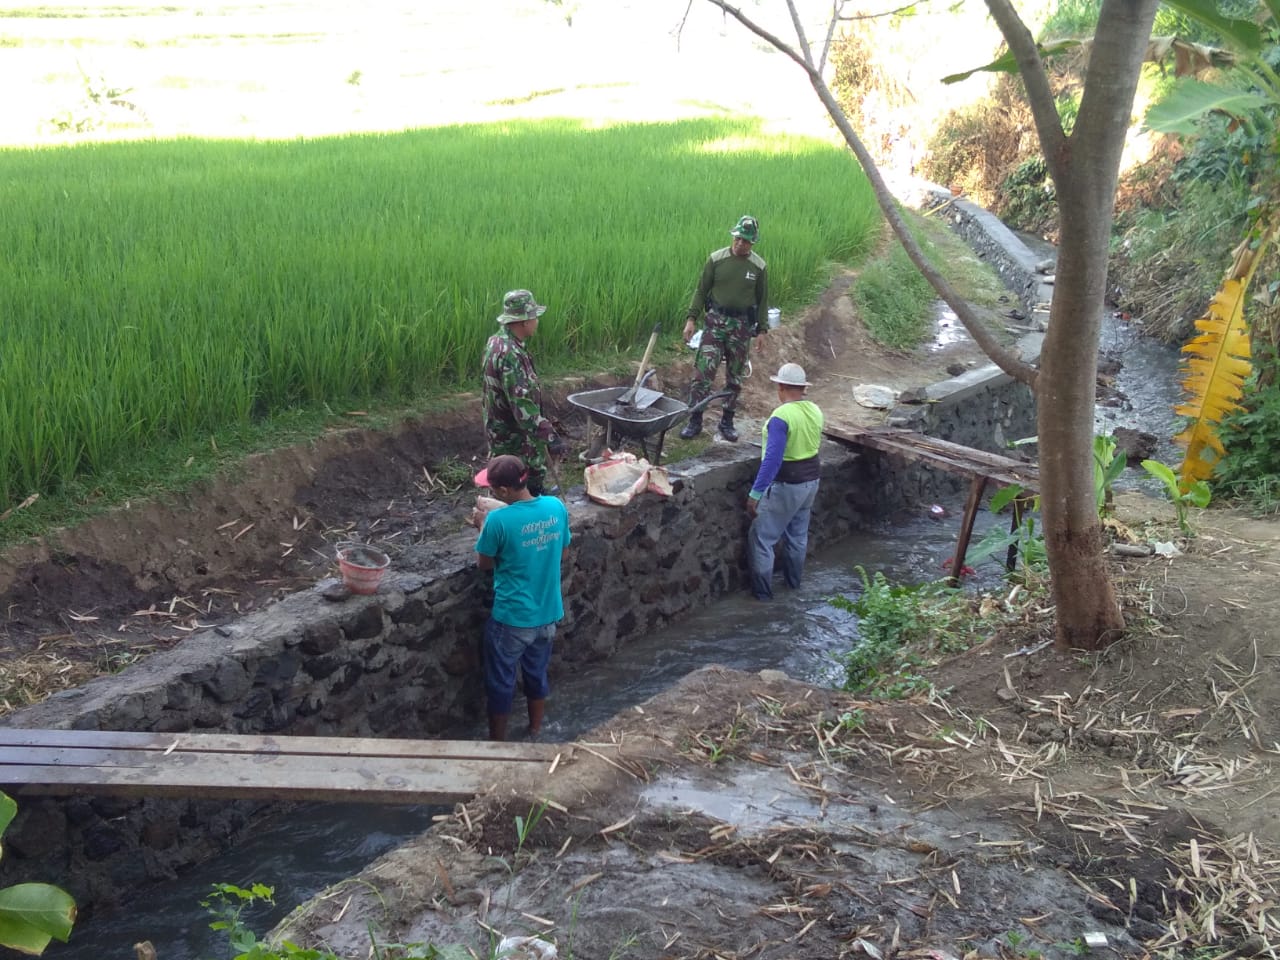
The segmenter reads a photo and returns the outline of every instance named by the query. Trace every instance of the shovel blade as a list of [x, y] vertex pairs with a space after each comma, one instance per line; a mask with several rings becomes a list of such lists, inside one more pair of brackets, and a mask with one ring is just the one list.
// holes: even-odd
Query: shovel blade
[[662, 392], [642, 387], [636, 389], [632, 404], [635, 408], [641, 410], [646, 409], [665, 395]]

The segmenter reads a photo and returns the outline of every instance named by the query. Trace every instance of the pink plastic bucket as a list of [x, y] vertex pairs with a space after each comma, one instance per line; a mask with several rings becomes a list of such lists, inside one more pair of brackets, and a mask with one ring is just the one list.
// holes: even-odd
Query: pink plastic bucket
[[363, 595], [370, 595], [377, 592], [380, 582], [390, 563], [390, 558], [382, 551], [365, 545], [355, 544], [345, 544], [338, 547], [337, 556], [343, 582], [352, 593]]

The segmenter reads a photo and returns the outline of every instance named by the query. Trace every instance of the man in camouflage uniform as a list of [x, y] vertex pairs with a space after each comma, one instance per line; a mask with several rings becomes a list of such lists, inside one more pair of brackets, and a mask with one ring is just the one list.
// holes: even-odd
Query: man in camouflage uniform
[[488, 339], [484, 356], [484, 416], [490, 458], [506, 454], [520, 457], [528, 467], [527, 489], [536, 496], [544, 494], [559, 495], [559, 486], [545, 487], [550, 458], [561, 458], [565, 446], [542, 411], [540, 386], [532, 358], [524, 344], [535, 332], [546, 307], [538, 304], [529, 290], [521, 289], [508, 292], [503, 300], [503, 313], [496, 319], [502, 329]]
[[[693, 336], [698, 318], [705, 312], [705, 324], [695, 360], [695, 372], [691, 384], [689, 405], [694, 406], [710, 395], [715, 376], [722, 360], [726, 365], [726, 388], [733, 393], [723, 406], [719, 432], [726, 441], [737, 442], [738, 434], [734, 426], [734, 415], [748, 361], [751, 339], [762, 337], [767, 329], [767, 283], [766, 262], [751, 250], [759, 238], [758, 222], [752, 216], [742, 216], [730, 232], [734, 239], [730, 246], [714, 251], [707, 260], [688, 312], [683, 334], [686, 341]], [[686, 440], [696, 437], [702, 430], [702, 412], [692, 414], [679, 435]]]

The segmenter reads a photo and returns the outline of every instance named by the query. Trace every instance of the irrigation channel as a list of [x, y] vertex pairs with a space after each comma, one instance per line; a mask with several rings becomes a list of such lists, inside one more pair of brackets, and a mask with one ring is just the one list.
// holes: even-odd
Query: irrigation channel
[[[826, 602], [834, 593], [855, 596], [861, 587], [854, 566], [883, 571], [893, 580], [917, 582], [943, 577], [943, 562], [954, 548], [957, 502], [948, 519], [934, 520], [928, 510], [864, 532], [811, 558], [800, 591], [778, 590], [774, 603], [761, 605], [744, 592], [725, 597], [669, 629], [632, 641], [614, 656], [572, 676], [555, 677], [544, 732], [550, 740], [572, 740], [615, 714], [660, 692], [686, 674], [707, 664], [721, 664], [741, 670], [779, 669], [795, 677], [823, 685], [837, 682], [841, 671], [835, 655], [849, 648], [856, 637], [855, 618]], [[77, 926], [68, 945], [53, 944], [45, 955], [53, 960], [97, 960], [104, 956], [126, 956], [133, 942], [151, 939], [160, 960], [208, 960], [226, 955], [225, 935], [207, 930], [209, 918], [199, 905], [215, 882], [274, 885], [278, 906], [251, 916], [250, 925], [264, 932], [292, 908], [326, 886], [359, 871], [380, 854], [427, 828], [438, 808], [307, 804], [262, 825], [251, 840], [189, 871], [161, 889], [139, 891], [133, 908]], [[993, 562], [982, 565], [977, 583], [999, 584], [1002, 569]], [[483, 738], [484, 730], [480, 724], [454, 733], [459, 738]]]
[[[712, 663], [750, 671], [772, 668], [815, 684], [837, 684], [842, 671], [836, 657], [856, 642], [856, 618], [826, 602], [834, 594], [856, 596], [861, 586], [855, 567], [881, 571], [898, 583], [940, 579], [953, 548], [960, 501], [944, 504], [948, 515], [939, 521], [925, 504], [916, 514], [892, 518], [810, 558], [801, 590], [780, 590], [773, 604], [756, 604], [745, 592], [725, 597], [673, 627], [633, 641], [608, 660], [555, 681], [545, 732], [551, 740], [572, 740], [617, 713], [651, 697], [691, 671]], [[266, 823], [246, 842], [159, 888], [136, 892], [134, 907], [78, 925], [69, 944], [53, 944], [44, 954], [52, 960], [98, 960], [105, 955], [125, 957], [135, 941], [151, 940], [161, 960], [213, 960], [227, 955], [225, 935], [208, 930], [209, 917], [200, 906], [214, 883], [265, 884], [275, 887], [276, 905], [245, 913], [254, 929], [265, 932], [294, 907], [327, 886], [362, 870], [371, 860], [427, 828], [440, 808], [355, 805], [307, 804]], [[1169, 407], [1180, 396], [1176, 385], [1177, 351], [1141, 337], [1130, 326], [1107, 319], [1101, 350], [1124, 361], [1115, 386], [1126, 399], [1117, 406], [1098, 406], [1098, 431], [1124, 426], [1155, 433], [1161, 442], [1156, 457], [1175, 463], [1176, 451], [1168, 440], [1174, 418]], [[971, 587], [998, 586], [1003, 570], [989, 559], [968, 582]], [[480, 724], [452, 732], [456, 738], [482, 738], [485, 729]], [[986, 514], [980, 516], [974, 542], [996, 521]], [[1128, 471], [1127, 487], [1138, 483], [1136, 471]]]

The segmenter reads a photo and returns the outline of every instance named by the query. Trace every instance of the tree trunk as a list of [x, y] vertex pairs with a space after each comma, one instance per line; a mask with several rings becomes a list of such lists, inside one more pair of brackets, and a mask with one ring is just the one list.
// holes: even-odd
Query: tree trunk
[[[1118, 171], [1138, 77], [1158, 0], [1108, 0], [1103, 5], [1091, 51], [1085, 88], [1076, 125], [1054, 156], [1046, 157], [1057, 187], [1060, 232], [1054, 294], [1037, 383], [1042, 518], [1056, 610], [1056, 648], [1097, 650], [1123, 635], [1124, 620], [1107, 572], [1093, 476], [1093, 448], [1096, 364], [1107, 274], [1107, 260]], [[999, 22], [997, 7], [1006, 0], [988, 0]]]

